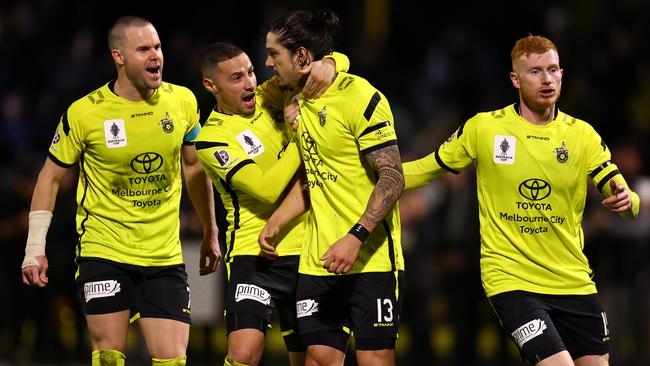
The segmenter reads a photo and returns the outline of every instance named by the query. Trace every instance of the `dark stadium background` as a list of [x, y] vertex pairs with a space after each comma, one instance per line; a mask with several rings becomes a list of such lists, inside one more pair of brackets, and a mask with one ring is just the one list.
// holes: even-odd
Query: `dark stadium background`
[[[645, 202], [638, 220], [626, 223], [603, 210], [598, 195], [589, 195], [584, 223], [587, 252], [608, 317], [612, 336], [611, 365], [650, 365], [650, 273], [648, 263], [650, 228], [650, 180], [648, 173], [650, 114], [649, 0], [449, 3], [405, 0], [325, 1], [172, 1], [163, 2], [25, 1], [8, 0], [0, 3], [0, 241], [2, 245], [0, 287], [0, 365], [89, 364], [89, 344], [73, 287], [74, 200], [75, 174], [62, 185], [48, 239], [50, 285], [45, 289], [28, 289], [20, 283], [19, 272], [26, 235], [27, 214], [35, 177], [43, 162], [57, 121], [68, 104], [110, 80], [115, 72], [106, 44], [106, 31], [120, 15], [139, 15], [152, 20], [160, 35], [165, 57], [164, 80], [190, 87], [198, 97], [203, 119], [214, 105], [210, 95], [202, 89], [197, 61], [202, 47], [213, 41], [232, 41], [242, 46], [254, 60], [259, 82], [270, 76], [264, 65], [264, 33], [271, 19], [285, 9], [330, 7], [340, 14], [342, 25], [336, 48], [351, 57], [351, 71], [372, 81], [391, 101], [404, 161], [429, 153], [462, 122], [477, 112], [500, 108], [515, 101], [516, 94], [508, 79], [510, 49], [515, 40], [529, 33], [548, 36], [558, 45], [565, 76], [559, 108], [593, 124], [613, 151], [616, 163]], [[480, 286], [478, 259], [478, 227], [473, 172], [442, 179], [421, 190], [404, 194], [401, 205], [407, 274], [401, 332], [397, 350], [399, 365], [492, 366], [522, 365], [511, 342], [505, 338]], [[220, 311], [220, 276], [192, 280], [194, 323], [189, 348], [189, 365], [221, 364], [225, 350], [225, 334]], [[192, 273], [199, 225], [185, 199], [182, 220], [188, 270]], [[276, 326], [270, 332], [263, 365], [289, 364]], [[135, 329], [127, 350], [128, 364], [150, 364], [144, 346]], [[355, 364], [351, 352], [345, 364]]]

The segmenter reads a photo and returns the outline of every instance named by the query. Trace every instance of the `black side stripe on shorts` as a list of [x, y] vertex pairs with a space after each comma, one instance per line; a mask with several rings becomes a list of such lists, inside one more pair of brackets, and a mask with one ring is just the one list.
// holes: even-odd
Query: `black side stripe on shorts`
[[443, 168], [448, 171], [456, 175], [458, 175], [460, 172], [447, 166], [441, 159], [439, 155], [439, 147], [438, 147], [435, 152], [435, 156], [434, 154], [437, 163]]
[[369, 121], [377, 106], [381, 98], [380, 94], [377, 92], [375, 92], [372, 97], [364, 113], [364, 118]]
[[361, 150], [361, 152], [364, 156], [372, 152], [388, 146], [394, 145], [398, 144], [397, 140], [390, 140], [380, 144]]
[[229, 144], [220, 142], [200, 141], [194, 141], [195, 146], [196, 150], [200, 150], [208, 148], [216, 147], [221, 146], [229, 146], [227, 145]]
[[230, 245], [227, 245], [226, 254], [224, 257], [224, 263], [228, 263], [230, 260], [230, 255], [234, 249], [236, 236], [236, 230], [239, 229], [240, 221], [240, 208], [236, 191], [232, 189], [230, 185], [225, 181], [221, 178], [220, 182], [226, 192], [228, 192], [231, 198], [233, 207], [234, 208], [233, 217], [234, 218], [233, 227], [231, 231], [230, 240]]
[[382, 128], [385, 127], [390, 126], [390, 122], [386, 121], [367, 128], [360, 134], [359, 138], [365, 135]]
[[251, 159], [245, 159], [235, 166], [227, 173], [226, 177], [226, 181], [228, 185], [230, 185], [232, 177], [235, 173], [245, 166], [249, 164], [254, 164], [254, 161]]
[[596, 186], [599, 191], [599, 192], [603, 193], [603, 187], [610, 179], [619, 174], [620, 174], [620, 171], [617, 169], [609, 173], [598, 182]]
[[599, 166], [595, 169], [589, 174], [593, 180], [603, 169], [604, 169], [610, 165], [611, 165], [611, 161], [608, 160]]

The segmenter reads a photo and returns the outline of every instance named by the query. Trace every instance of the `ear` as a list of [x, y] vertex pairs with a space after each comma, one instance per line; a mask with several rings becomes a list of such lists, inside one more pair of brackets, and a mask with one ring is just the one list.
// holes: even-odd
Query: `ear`
[[297, 62], [301, 69], [311, 64], [311, 58], [308, 50], [304, 47], [299, 47], [296, 52]]
[[511, 71], [509, 75], [511, 81], [514, 87], [518, 89], [520, 88], [520, 83], [519, 78], [516, 72], [512, 71]]
[[120, 50], [116, 48], [111, 50], [111, 54], [113, 59], [115, 63], [116, 64], [121, 66], [124, 65], [124, 58]]
[[217, 91], [216, 87], [212, 81], [212, 80], [207, 77], [203, 77], [202, 82], [203, 85], [206, 90], [210, 93], [214, 95]]

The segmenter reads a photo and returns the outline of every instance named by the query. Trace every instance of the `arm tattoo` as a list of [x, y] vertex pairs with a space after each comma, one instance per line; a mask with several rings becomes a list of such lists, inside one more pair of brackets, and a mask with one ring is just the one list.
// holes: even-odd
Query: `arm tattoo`
[[398, 145], [391, 145], [369, 153], [365, 157], [372, 167], [378, 174], [378, 180], [367, 205], [366, 209], [359, 222], [371, 231], [381, 222], [396, 203], [401, 196], [404, 186], [404, 179], [399, 150]]

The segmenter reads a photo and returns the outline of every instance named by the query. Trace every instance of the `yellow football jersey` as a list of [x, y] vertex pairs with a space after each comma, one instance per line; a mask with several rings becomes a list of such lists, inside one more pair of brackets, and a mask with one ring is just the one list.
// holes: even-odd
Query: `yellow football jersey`
[[79, 163], [79, 173], [76, 220], [79, 237], [76, 256], [103, 258], [123, 263], [145, 266], [158, 266], [183, 263], [179, 235], [179, 211], [182, 187], [181, 166], [181, 148], [184, 143], [192, 143], [200, 128], [196, 98], [188, 88], [164, 82], [148, 100], [133, 103], [114, 94], [111, 82], [74, 102], [62, 116], [49, 149], [49, 157], [60, 166], [67, 167]]

